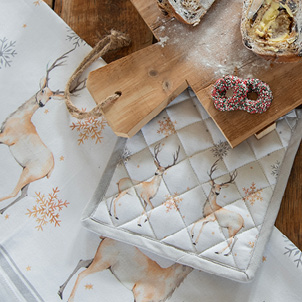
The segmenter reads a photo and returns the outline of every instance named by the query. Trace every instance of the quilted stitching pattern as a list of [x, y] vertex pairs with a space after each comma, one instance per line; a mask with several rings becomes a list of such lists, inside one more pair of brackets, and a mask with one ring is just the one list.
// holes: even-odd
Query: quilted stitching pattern
[[[114, 172], [108, 189], [92, 215], [93, 219], [116, 229], [116, 231], [125, 230], [136, 235], [152, 238], [162, 244], [171, 246], [209, 261], [213, 261], [237, 270], [245, 271], [250, 262], [277, 180], [279, 168], [281, 164], [293, 130], [297, 122], [297, 118], [284, 118], [278, 122], [277, 129], [260, 140], [251, 137], [232, 150], [212, 120], [207, 114], [193, 93], [188, 90], [172, 102], [167, 108], [151, 121], [136, 135], [128, 140]], [[218, 219], [219, 210], [212, 215], [213, 221], [204, 224], [204, 204], [212, 198], [216, 199], [217, 204], [225, 210], [223, 218]], [[176, 164], [165, 170], [161, 176], [156, 176], [155, 148], [160, 143], [160, 150], [157, 155], [160, 166], [165, 167], [173, 163], [173, 158], [179, 146], [179, 152]], [[156, 193], [150, 196], [151, 205], [142, 197], [143, 185], [151, 181], [156, 182]], [[219, 195], [211, 196], [212, 185], [211, 177], [217, 185], [226, 182], [236, 170], [237, 176], [227, 187], [222, 187]], [[232, 242], [230, 238], [232, 231], [237, 228], [239, 230]], [[210, 169], [214, 170], [210, 177]], [[239, 224], [243, 219], [243, 225]]]

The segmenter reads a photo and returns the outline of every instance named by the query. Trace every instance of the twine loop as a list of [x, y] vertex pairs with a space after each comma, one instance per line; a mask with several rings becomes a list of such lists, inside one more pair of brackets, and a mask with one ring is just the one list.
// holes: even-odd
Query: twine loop
[[66, 106], [70, 114], [74, 117], [78, 119], [82, 119], [92, 117], [98, 117], [102, 116], [102, 109], [107, 106], [114, 103], [122, 94], [116, 91], [113, 95], [108, 96], [105, 100], [95, 106], [92, 110], [87, 112], [78, 109], [71, 101], [70, 97], [72, 92], [71, 87], [74, 83], [82, 74], [86, 68], [87, 68], [100, 57], [104, 56], [107, 52], [128, 46], [131, 42], [129, 37], [125, 34], [115, 30], [111, 30], [111, 33], [98, 42], [92, 50], [83, 60], [71, 76], [66, 84], [64, 93]]

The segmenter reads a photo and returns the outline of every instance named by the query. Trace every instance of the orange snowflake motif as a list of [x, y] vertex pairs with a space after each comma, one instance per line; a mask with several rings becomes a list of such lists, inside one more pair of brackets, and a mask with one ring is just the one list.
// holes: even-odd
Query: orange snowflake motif
[[262, 189], [260, 190], [257, 189], [254, 182], [253, 181], [250, 187], [251, 188], [247, 188], [243, 187], [243, 192], [244, 190], [245, 195], [243, 198], [244, 202], [249, 201], [251, 205], [254, 205], [256, 201], [263, 201], [263, 197], [261, 196], [262, 192]]
[[159, 130], [157, 130], [158, 135], [159, 134], [164, 134], [167, 138], [170, 134], [171, 135], [176, 133], [175, 127], [174, 127], [177, 122], [175, 120], [173, 123], [169, 117], [163, 117], [163, 119], [158, 121], [159, 126]]
[[58, 188], [54, 188], [52, 193], [48, 194], [48, 197], [47, 197], [39, 192], [35, 192], [36, 196], [36, 202], [37, 204], [33, 206], [32, 210], [28, 209], [26, 215], [35, 218], [37, 225], [35, 228], [39, 231], [39, 230], [43, 231], [43, 227], [49, 223], [54, 225], [55, 227], [60, 225], [61, 220], [59, 220], [59, 213], [64, 207], [66, 208], [69, 202], [60, 200], [57, 195], [59, 192]]
[[254, 248], [255, 244], [255, 242], [251, 242], [251, 241], [248, 243], [251, 248]]
[[167, 213], [173, 210], [175, 210], [179, 211], [179, 206], [183, 198], [179, 197], [177, 193], [175, 193], [171, 196], [172, 195], [166, 195], [165, 198], [166, 202], [165, 200], [164, 204], [166, 208], [166, 211]]
[[40, 5], [41, 0], [37, 0], [32, 3], [36, 6]]
[[78, 146], [79, 145], [84, 144], [84, 141], [89, 139], [95, 140], [95, 143], [101, 143], [102, 138], [102, 133], [107, 123], [104, 118], [99, 119], [95, 117], [91, 117], [86, 119], [80, 120], [78, 120], [77, 123], [74, 123], [69, 127], [73, 130], [75, 130], [79, 132]]
[[86, 284], [85, 287], [86, 290], [92, 290], [93, 288], [93, 284]]

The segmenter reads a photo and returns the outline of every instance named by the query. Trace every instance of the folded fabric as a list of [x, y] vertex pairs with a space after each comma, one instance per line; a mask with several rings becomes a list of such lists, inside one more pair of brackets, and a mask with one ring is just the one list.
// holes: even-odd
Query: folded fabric
[[191, 267], [239, 281], [251, 281], [262, 258], [265, 245], [271, 233], [294, 158], [301, 139], [302, 127], [300, 110], [296, 110], [294, 117], [288, 116], [278, 121], [276, 129], [259, 140], [252, 136], [232, 150], [214, 122], [208, 115], [192, 91], [188, 90], [171, 102], [167, 108], [151, 121], [135, 136], [127, 140], [122, 138], [118, 140], [109, 163], [96, 191], [83, 216], [83, 224], [99, 234], [132, 244]]
[[[27, 120], [31, 130], [42, 140], [38, 142], [47, 148], [53, 173], [44, 172], [44, 178], [32, 179], [27, 188], [13, 197], [0, 201], [0, 220], [0, 302], [63, 301], [120, 301], [127, 302], [140, 301], [135, 290], [142, 288], [136, 285], [142, 278], [133, 283], [133, 273], [150, 281], [140, 283], [150, 291], [141, 291], [140, 299], [150, 300], [149, 292], [159, 293], [159, 288], [169, 281], [168, 275], [176, 266], [182, 273], [183, 281], [177, 287], [171, 286], [166, 301], [189, 301], [196, 302], [202, 300], [206, 302], [223, 300], [229, 302], [253, 301], [299, 302], [302, 295], [301, 283], [302, 279], [301, 252], [291, 242], [275, 229], [271, 237], [255, 279], [250, 284], [242, 284], [223, 278], [187, 268], [130, 245], [109, 239], [104, 239], [81, 226], [80, 218], [85, 206], [91, 198], [108, 163], [117, 139], [103, 118], [79, 120], [71, 118], [60, 95], [72, 73], [91, 48], [82, 40], [41, 0], [2, 0], [0, 15], [0, 80], [1, 86], [0, 119], [1, 126], [14, 115], [16, 119], [10, 138], [22, 133], [23, 148], [18, 152], [2, 141], [0, 145], [0, 198], [10, 195], [17, 184], [23, 171], [24, 163], [18, 161], [20, 155], [36, 159], [37, 167], [46, 167], [40, 150], [31, 144], [30, 135], [24, 135], [25, 127], [17, 124], [22, 120], [22, 115], [16, 116], [16, 112], [21, 112], [30, 99], [46, 88], [45, 83], [54, 94], [47, 102], [38, 107]], [[80, 108], [90, 110], [95, 104], [85, 88], [78, 90], [72, 101]], [[98, 267], [93, 271], [92, 260], [96, 262], [103, 257], [102, 248], [107, 241], [113, 242], [108, 254], [114, 262]], [[139, 258], [145, 262], [151, 271], [160, 272], [160, 278], [153, 278], [152, 274], [142, 274]], [[61, 56], [61, 64], [50, 71], [47, 84], [45, 80], [48, 71]], [[118, 262], [124, 266], [120, 273], [116, 271]], [[166, 159], [172, 163], [175, 149]], [[93, 68], [99, 67], [105, 63], [100, 60]], [[165, 146], [157, 155], [160, 161]], [[69, 52], [66, 57], [62, 59], [62, 54]], [[294, 117], [285, 122], [296, 121]], [[134, 257], [133, 262], [127, 260]], [[116, 246], [122, 247], [119, 251]]]

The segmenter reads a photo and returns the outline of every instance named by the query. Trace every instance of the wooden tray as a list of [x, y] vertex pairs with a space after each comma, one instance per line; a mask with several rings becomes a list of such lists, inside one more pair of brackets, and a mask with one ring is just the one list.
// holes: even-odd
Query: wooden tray
[[[158, 42], [90, 73], [87, 82], [87, 86], [96, 103], [100, 103], [108, 96], [117, 91], [122, 93], [121, 97], [112, 105], [104, 110], [104, 115], [112, 129], [118, 136], [131, 137], [149, 121], [160, 112], [178, 95], [189, 86], [193, 89], [201, 103], [220, 129], [232, 147], [237, 145], [250, 136], [256, 133], [301, 104], [302, 67], [301, 63], [273, 63], [260, 58], [244, 47], [240, 31], [242, 1], [232, 0], [224, 0], [216, 1], [201, 21], [199, 25], [195, 27], [183, 24], [173, 18], [165, 18], [158, 8], [155, 0], [132, 0], [133, 4], [152, 31]], [[273, 91], [274, 99], [269, 110], [265, 113], [252, 115], [242, 111], [228, 112], [220, 112], [214, 108], [210, 95], [212, 84], [224, 74], [235, 74], [243, 78], [253, 77], [258, 78], [268, 83]]]

